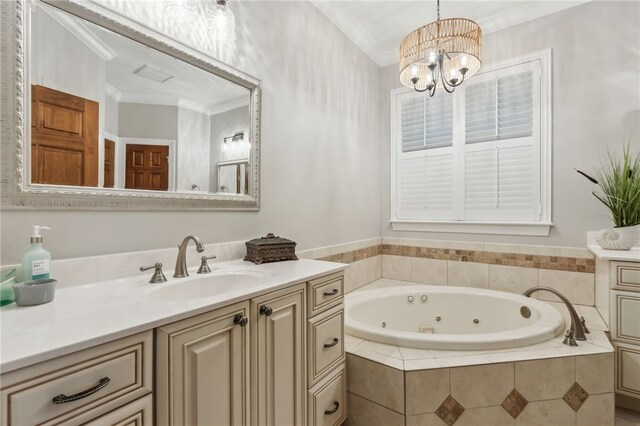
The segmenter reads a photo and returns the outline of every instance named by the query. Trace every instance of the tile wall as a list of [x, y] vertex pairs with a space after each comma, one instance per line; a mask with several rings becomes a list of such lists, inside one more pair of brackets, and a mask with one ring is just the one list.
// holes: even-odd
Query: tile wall
[[447, 426], [476, 425], [614, 425], [613, 353], [592, 355], [571, 356], [548, 359], [412, 371], [404, 371], [349, 354], [347, 358], [349, 411], [348, 426], [437, 425]]

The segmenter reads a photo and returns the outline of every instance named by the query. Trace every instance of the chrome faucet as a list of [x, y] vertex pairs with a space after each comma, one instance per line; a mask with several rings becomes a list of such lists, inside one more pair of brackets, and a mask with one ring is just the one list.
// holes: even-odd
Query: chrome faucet
[[571, 319], [571, 324], [570, 328], [574, 339], [583, 341], [587, 340], [585, 334], [586, 326], [582, 323], [581, 319], [578, 315], [573, 306], [570, 302], [563, 294], [556, 290], [552, 288], [546, 287], [534, 287], [525, 291], [522, 295], [529, 297], [535, 292], [540, 291], [546, 291], [550, 292], [560, 298], [565, 305], [569, 311]]
[[189, 241], [191, 240], [195, 241], [197, 252], [201, 253], [205, 250], [203, 245], [200, 239], [195, 236], [189, 235], [184, 239], [180, 245], [174, 273], [173, 278], [180, 278], [189, 276], [187, 269], [186, 256], [186, 252]]

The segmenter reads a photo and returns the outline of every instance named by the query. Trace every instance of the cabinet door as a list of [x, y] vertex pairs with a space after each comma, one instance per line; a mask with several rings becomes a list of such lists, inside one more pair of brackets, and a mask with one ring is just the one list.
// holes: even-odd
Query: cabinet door
[[251, 303], [252, 339], [252, 424], [263, 425], [306, 425], [305, 344], [305, 285], [299, 285], [254, 299]]
[[245, 425], [249, 423], [249, 326], [237, 324], [237, 318], [246, 317], [249, 305], [247, 301], [171, 324], [157, 329], [156, 370], [157, 390], [156, 417], [158, 424], [183, 425]]

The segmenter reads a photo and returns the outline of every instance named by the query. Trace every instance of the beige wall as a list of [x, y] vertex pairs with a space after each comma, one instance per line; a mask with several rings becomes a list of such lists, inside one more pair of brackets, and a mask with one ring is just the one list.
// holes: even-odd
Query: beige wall
[[[316, 247], [380, 236], [380, 190], [378, 186], [380, 154], [377, 123], [379, 101], [377, 92], [379, 68], [309, 2], [230, 2], [236, 16], [238, 42], [231, 64], [262, 80], [262, 207], [260, 212], [114, 211], [3, 211], [1, 219], [1, 264], [17, 263], [29, 245], [30, 226], [36, 224], [52, 226], [45, 237], [45, 245], [55, 258], [63, 258], [150, 249], [175, 247], [185, 235], [192, 233], [201, 237], [205, 243], [245, 240], [271, 232], [297, 240], [299, 249]], [[129, 16], [167, 32], [204, 51], [214, 54], [202, 20], [179, 33], [163, 27], [168, 23], [158, 2], [112, 2]]]
[[390, 223], [389, 120], [390, 90], [399, 87], [397, 64], [384, 68], [381, 77], [381, 174], [383, 181], [382, 236], [454, 240], [481, 241], [568, 246], [586, 246], [586, 231], [612, 226], [605, 208], [591, 195], [592, 185], [574, 172], [573, 167], [583, 170], [591, 170], [603, 160], [608, 148], [620, 151], [624, 140], [631, 134], [635, 152], [640, 150], [640, 2], [593, 1], [552, 15], [486, 35], [483, 41], [483, 62], [487, 64], [548, 48], [552, 48], [553, 88], [553, 161], [552, 220], [555, 224], [548, 237], [494, 236], [471, 234], [404, 232], [392, 231]]

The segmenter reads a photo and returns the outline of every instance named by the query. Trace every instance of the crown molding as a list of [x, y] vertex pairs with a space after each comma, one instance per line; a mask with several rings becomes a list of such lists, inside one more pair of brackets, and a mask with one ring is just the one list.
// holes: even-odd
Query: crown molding
[[105, 82], [105, 94], [118, 102], [120, 102], [122, 98], [122, 92], [119, 91], [114, 87], [110, 84]]
[[208, 115], [214, 115], [226, 112], [235, 109], [249, 105], [249, 99], [247, 96], [243, 96], [229, 101], [211, 105], [208, 108]]
[[317, 0], [309, 0], [313, 5], [336, 26], [357, 46], [378, 65], [381, 66], [388, 61], [388, 57], [390, 52], [386, 52], [371, 36], [367, 31], [363, 29], [359, 22], [346, 12], [338, 2]]
[[86, 25], [76, 18], [71, 15], [66, 14], [62, 12], [53, 11], [43, 7], [39, 3], [35, 3], [38, 5], [37, 10], [44, 12], [60, 24], [104, 61], [108, 62], [117, 56], [117, 53], [93, 33]]
[[[346, 12], [340, 2], [336, 1], [311, 0], [309, 1], [380, 67], [384, 67], [399, 63], [398, 49], [384, 50], [375, 40], [360, 24], [354, 16]], [[484, 19], [476, 20], [485, 35], [546, 16], [555, 13], [586, 3], [593, 0], [575, 0], [575, 1], [541, 2], [527, 2], [516, 8], [511, 9]], [[401, 40], [397, 40], [399, 45]]]

